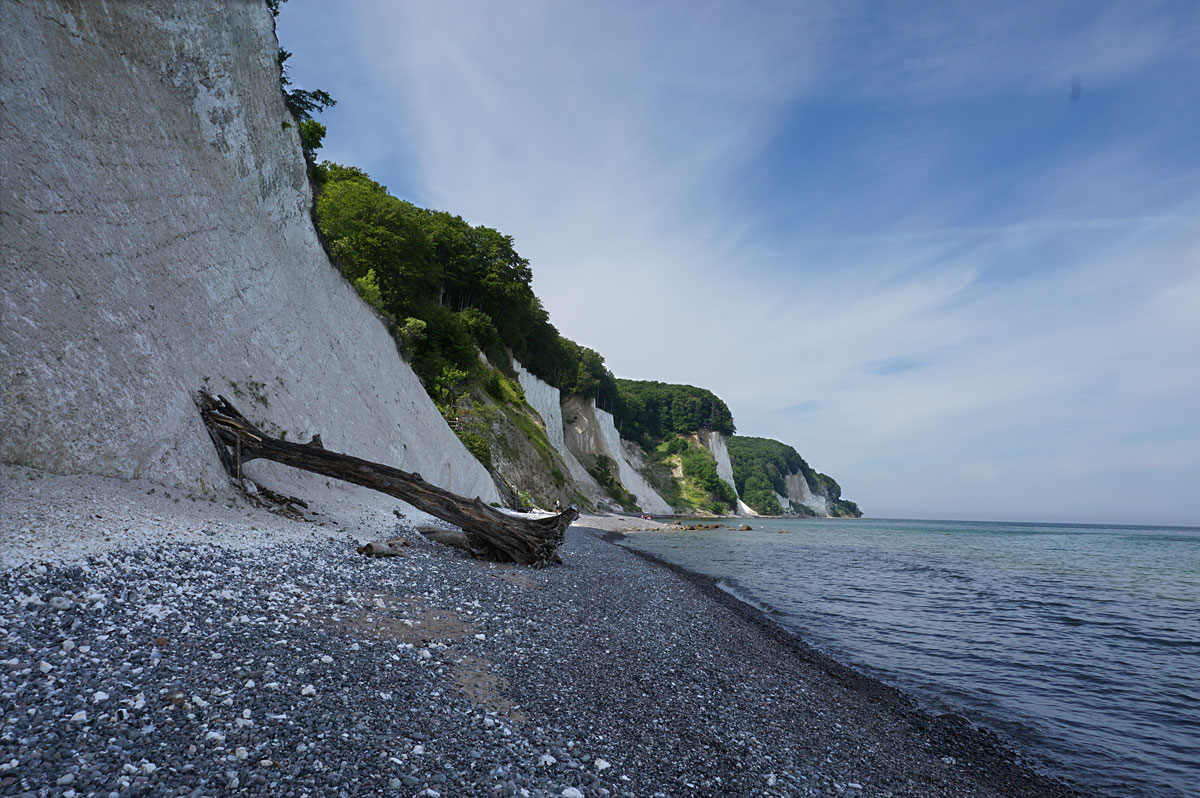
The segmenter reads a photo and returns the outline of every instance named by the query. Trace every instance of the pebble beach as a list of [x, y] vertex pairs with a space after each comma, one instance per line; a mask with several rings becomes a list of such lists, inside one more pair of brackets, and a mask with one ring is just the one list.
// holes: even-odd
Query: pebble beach
[[[1063, 796], [1080, 794], [1028, 768], [995, 737], [953, 717], [932, 717], [901, 693], [828, 659], [696, 575], [670, 568], [619, 546], [621, 520], [586, 518], [568, 531], [562, 566], [533, 569], [483, 563], [422, 538], [412, 514], [400, 519], [383, 505], [332, 507], [320, 521], [290, 521], [238, 503], [173, 496], [146, 483], [50, 475], [6, 465], [0, 480], [0, 583], [0, 794], [38, 796], [224, 795], [573, 796]], [[405, 556], [367, 559], [354, 551], [365, 539], [406, 538]]]

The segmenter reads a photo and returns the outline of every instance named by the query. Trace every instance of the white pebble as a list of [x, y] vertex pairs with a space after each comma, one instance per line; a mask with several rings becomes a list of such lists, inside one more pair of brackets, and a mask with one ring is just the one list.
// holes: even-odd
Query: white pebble
[[100, 703], [108, 699], [109, 695], [106, 691], [94, 691], [93, 698], [94, 703]]
[[610, 763], [601, 758], [597, 758], [594, 763], [594, 765], [597, 771], [602, 771], [607, 769], [611, 767]]
[[211, 731], [206, 734], [204, 740], [210, 742], [218, 742], [223, 743], [226, 738], [224, 734], [216, 731]]
[[547, 752], [539, 758], [538, 763], [541, 766], [550, 767], [557, 763], [557, 758]]
[[43, 674], [47, 674], [54, 669], [54, 665], [44, 660], [42, 660], [39, 665], [39, 669]]
[[332, 664], [334, 661], [333, 657], [327, 654], [320, 656], [320, 662], [327, 664]]
[[235, 756], [240, 760], [244, 760], [248, 758], [249, 752], [245, 747], [240, 746], [235, 749]]
[[70, 722], [75, 723], [87, 723], [87, 715], [86, 711], [79, 711], [70, 717]]
[[583, 798], [583, 794], [575, 787], [566, 787], [560, 794], [561, 798]]
[[302, 687], [301, 692], [301, 696], [315, 696], [317, 692], [315, 688], [312, 684], [307, 684]]
[[425, 754], [426, 750], [425, 746], [421, 744], [418, 744], [413, 746], [412, 753], [415, 754]]

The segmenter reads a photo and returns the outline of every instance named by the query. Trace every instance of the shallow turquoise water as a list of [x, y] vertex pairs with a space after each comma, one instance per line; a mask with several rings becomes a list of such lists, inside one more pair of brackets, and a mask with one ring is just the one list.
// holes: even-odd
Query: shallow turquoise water
[[813, 519], [752, 521], [752, 532], [638, 533], [625, 543], [714, 578], [731, 593], [755, 605], [817, 647], [917, 696], [936, 710], [958, 712], [1009, 737], [1019, 749], [1053, 772], [1118, 795], [1200, 796], [1200, 529], [965, 522]]

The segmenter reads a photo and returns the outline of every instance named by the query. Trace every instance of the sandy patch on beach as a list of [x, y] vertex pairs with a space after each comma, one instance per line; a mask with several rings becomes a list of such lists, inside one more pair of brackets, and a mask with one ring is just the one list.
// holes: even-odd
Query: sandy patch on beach
[[629, 516], [584, 514], [571, 525], [608, 531], [623, 532], [654, 531], [669, 529], [670, 525], [661, 522]]
[[21, 466], [0, 465], [0, 570], [35, 562], [69, 562], [108, 552], [137, 549], [159, 542], [214, 544], [242, 549], [260, 549], [282, 544], [347, 536], [365, 542], [389, 535], [397, 526], [396, 510], [414, 524], [428, 523], [434, 519], [397, 500], [349, 485], [345, 490], [322, 491], [322, 496], [311, 500], [307, 521], [296, 521], [267, 511], [227, 492], [198, 494], [146, 481], [86, 475], [59, 475]]

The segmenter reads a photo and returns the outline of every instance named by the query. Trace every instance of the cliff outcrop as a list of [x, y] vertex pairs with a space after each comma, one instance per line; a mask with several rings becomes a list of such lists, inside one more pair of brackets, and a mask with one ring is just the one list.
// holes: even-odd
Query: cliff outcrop
[[[190, 396], [199, 387], [229, 395], [255, 420], [297, 439], [320, 431], [327, 447], [421, 473], [427, 480], [460, 494], [498, 500], [491, 477], [444, 423], [383, 324], [329, 262], [312, 228], [310, 191], [296, 128], [282, 101], [273, 20], [264, 3], [193, 0], [187, 3], [86, 3], [27, 0], [0, 4], [3, 62], [0, 71], [0, 237], [3, 267], [0, 271], [0, 460], [57, 472], [148, 478], [200, 492], [226, 482]], [[316, 491], [325, 481], [309, 478], [305, 487]]]
[[756, 513], [769, 515], [778, 513], [826, 517], [861, 517], [861, 512], [855, 503], [841, 498], [841, 488], [833, 478], [815, 471], [793, 447], [772, 439], [734, 435], [727, 442], [739, 497], [739, 509], [747, 508]]
[[514, 360], [513, 365], [527, 402], [542, 418], [550, 444], [562, 460], [575, 486], [587, 500], [598, 506], [607, 506], [612, 502], [605, 490], [591, 475], [567, 445], [565, 439], [560, 390], [543, 381], [524, 368], [519, 361]]
[[638, 469], [646, 466], [640, 459], [636, 444], [622, 441], [614, 423], [612, 415], [596, 407], [594, 399], [571, 396], [562, 402], [565, 443], [579, 461], [593, 468], [611, 465], [616, 469], [615, 479], [630, 493], [641, 511], [652, 514], [665, 514], [673, 512], [670, 506], [653, 488]]
[[[696, 436], [698, 443], [709, 451], [715, 462], [718, 477], [724, 481], [736, 491], [736, 485], [731, 461], [725, 437], [721, 432], [707, 429], [702, 429], [697, 432]], [[753, 511], [739, 499], [734, 510], [734, 515], [754, 515]]]

